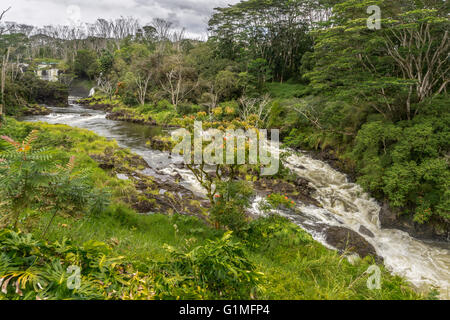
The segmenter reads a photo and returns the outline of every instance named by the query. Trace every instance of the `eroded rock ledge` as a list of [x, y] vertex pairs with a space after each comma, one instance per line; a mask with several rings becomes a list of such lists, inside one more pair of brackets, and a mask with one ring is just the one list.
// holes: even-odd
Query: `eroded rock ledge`
[[200, 218], [205, 218], [204, 212], [209, 207], [209, 203], [205, 199], [195, 195], [189, 190], [179, 184], [180, 177], [176, 177], [165, 176], [163, 180], [142, 173], [142, 171], [150, 169], [146, 161], [141, 157], [137, 155], [129, 155], [125, 156], [119, 155], [116, 149], [108, 149], [102, 154], [97, 154], [91, 155], [91, 158], [97, 162], [100, 168], [110, 171], [112, 175], [119, 175], [119, 179], [130, 180], [135, 188], [135, 192], [129, 193], [123, 196], [122, 200], [127, 203], [138, 212], [143, 214], [154, 213], [176, 213], [196, 216]]

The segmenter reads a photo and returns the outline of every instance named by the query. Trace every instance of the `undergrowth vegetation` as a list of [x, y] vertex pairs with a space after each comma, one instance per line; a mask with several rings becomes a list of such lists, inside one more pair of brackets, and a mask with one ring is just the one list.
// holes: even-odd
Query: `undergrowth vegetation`
[[[450, 233], [450, 172], [449, 165], [450, 115], [448, 91], [449, 50], [447, 4], [444, 0], [395, 0], [269, 1], [247, 0], [215, 10], [207, 25], [210, 36], [206, 42], [188, 39], [168, 21], [158, 19], [142, 27], [133, 17], [108, 21], [101, 19], [88, 26], [89, 36], [81, 28], [45, 26], [32, 36], [28, 25], [16, 24], [0, 31], [1, 82], [0, 108], [0, 299], [411, 299], [436, 298], [436, 291], [427, 296], [416, 292], [401, 278], [392, 275], [382, 267], [382, 290], [368, 290], [368, 267], [376, 263], [373, 256], [349, 261], [346, 255], [327, 249], [290, 221], [269, 214], [276, 209], [294, 211], [295, 200], [320, 206], [311, 194], [307, 183], [283, 167], [267, 181], [261, 181], [261, 158], [251, 165], [220, 164], [210, 172], [203, 165], [187, 166], [207, 193], [207, 199], [181, 199], [178, 204], [171, 192], [157, 186], [153, 178], [142, 174], [146, 164], [142, 158], [89, 131], [66, 126], [19, 122], [7, 116], [50, 113], [49, 109], [35, 104], [44, 103], [60, 107], [67, 105], [68, 87], [75, 76], [94, 84], [93, 95], [78, 102], [88, 109], [106, 110], [108, 119], [167, 128], [178, 127], [193, 131], [195, 121], [203, 121], [203, 129], [280, 129], [283, 144], [294, 149], [317, 150], [317, 156], [346, 172], [384, 205], [392, 225], [429, 238], [448, 240]], [[256, 219], [248, 214], [259, 181], [265, 198], [261, 208], [269, 217]], [[375, 5], [381, 7], [383, 29], [367, 30], [367, 7]], [[40, 80], [34, 71], [46, 71], [57, 66], [58, 82]], [[152, 149], [169, 150], [172, 144], [166, 136], [147, 142]], [[195, 218], [180, 214], [187, 207], [196, 207]], [[276, 182], [293, 192], [271, 190]], [[160, 192], [173, 196], [161, 206]], [[229, 147], [226, 136], [220, 148]]]
[[[7, 133], [15, 142], [25, 138], [33, 131], [36, 147], [49, 147], [54, 154], [54, 159], [66, 165], [76, 152], [72, 165], [75, 171], [81, 166], [90, 168], [91, 185], [100, 188], [108, 187], [111, 204], [98, 210], [82, 210], [76, 213], [61, 206], [56, 216], [53, 210], [31, 204], [14, 230], [13, 224], [7, 224], [0, 233], [1, 256], [0, 261], [0, 298], [5, 299], [325, 299], [413, 299], [424, 298], [413, 291], [401, 278], [393, 276], [383, 269], [383, 286], [381, 290], [368, 290], [366, 283], [369, 275], [364, 272], [374, 263], [371, 257], [350, 264], [345, 257], [327, 249], [312, 239], [307, 233], [283, 218], [273, 216], [252, 221], [238, 234], [213, 228], [197, 218], [179, 215], [139, 215], [120, 201], [120, 190], [134, 188], [125, 181], [120, 181], [103, 170], [88, 156], [92, 152], [99, 154], [116, 145], [85, 130], [35, 123], [20, 123], [8, 118], [7, 124], [0, 129], [2, 135]], [[2, 203], [2, 218], [8, 210], [8, 204]], [[53, 220], [44, 240], [41, 234]], [[220, 196], [226, 197], [230, 189], [224, 189]]]

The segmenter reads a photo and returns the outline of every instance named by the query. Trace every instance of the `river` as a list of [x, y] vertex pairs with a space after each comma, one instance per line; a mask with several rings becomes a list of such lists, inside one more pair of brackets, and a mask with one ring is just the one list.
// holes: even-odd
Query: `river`
[[[420, 241], [399, 230], [381, 229], [378, 216], [381, 209], [378, 203], [362, 190], [357, 184], [351, 183], [347, 177], [323, 162], [312, 158], [305, 153], [293, 152], [285, 161], [285, 165], [299, 176], [308, 180], [315, 190], [314, 197], [322, 206], [322, 208], [309, 205], [297, 204], [300, 214], [280, 213], [307, 230], [315, 239], [330, 247], [326, 242], [324, 235], [317, 231], [316, 225], [341, 226], [351, 229], [361, 234], [376, 250], [379, 256], [384, 258], [385, 265], [392, 273], [402, 276], [419, 289], [437, 288], [441, 293], [441, 298], [450, 300], [450, 245], [446, 243], [437, 243]], [[168, 153], [152, 150], [146, 144], [151, 137], [161, 133], [161, 128], [108, 120], [105, 112], [87, 109], [75, 104], [75, 97], [70, 97], [68, 108], [51, 108], [52, 112], [49, 116], [31, 116], [20, 119], [24, 121], [40, 121], [52, 124], [63, 124], [90, 130], [109, 139], [115, 139], [121, 147], [127, 148], [144, 158], [151, 168], [146, 174], [159, 176], [180, 174], [183, 179], [182, 185], [196, 193], [202, 193], [202, 189], [189, 171], [180, 167], [181, 157], [169, 158]], [[359, 232], [362, 225], [375, 236], [370, 237]], [[257, 214], [256, 201], [253, 207]]]

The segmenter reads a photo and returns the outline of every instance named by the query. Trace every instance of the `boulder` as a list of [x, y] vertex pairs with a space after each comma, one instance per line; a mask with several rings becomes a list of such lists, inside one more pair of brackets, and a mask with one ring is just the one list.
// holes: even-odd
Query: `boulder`
[[342, 227], [330, 227], [325, 231], [326, 237], [326, 242], [337, 249], [341, 252], [345, 252], [344, 251], [356, 253], [363, 258], [367, 256], [373, 256], [378, 263], [383, 263], [383, 258], [378, 255], [374, 247], [362, 236], [353, 230]]
[[371, 238], [374, 238], [375, 236], [369, 229], [362, 225], [361, 224], [359, 231], [362, 234], [367, 236]]

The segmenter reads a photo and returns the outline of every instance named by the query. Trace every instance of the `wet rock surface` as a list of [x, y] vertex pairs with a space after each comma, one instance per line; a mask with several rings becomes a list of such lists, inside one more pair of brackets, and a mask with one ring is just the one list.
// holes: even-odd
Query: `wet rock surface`
[[108, 104], [101, 103], [101, 100], [93, 98], [89, 98], [87, 99], [83, 99], [77, 100], [77, 104], [78, 104], [89, 109], [106, 111], [107, 113], [106, 118], [110, 120], [127, 122], [137, 124], [156, 126], [157, 122], [149, 117], [145, 117], [141, 115], [137, 115], [125, 109], [117, 110], [118, 111], [113, 111], [116, 106]]
[[325, 231], [327, 243], [336, 248], [341, 252], [347, 252], [356, 253], [363, 258], [369, 256], [373, 256], [378, 263], [383, 263], [383, 258], [378, 255], [375, 249], [366, 239], [356, 232], [350, 229], [342, 227], [328, 227]]
[[119, 156], [115, 149], [106, 149], [103, 154], [90, 155], [98, 164], [100, 168], [111, 171], [111, 173], [122, 180], [127, 180], [131, 181], [136, 191], [124, 195], [123, 201], [127, 203], [134, 209], [140, 213], [176, 213], [196, 216], [202, 219], [205, 218], [204, 212], [210, 207], [209, 202], [204, 199], [194, 194], [179, 183], [180, 176], [169, 177], [165, 175], [164, 179], [160, 179], [146, 175], [139, 171], [149, 169], [147, 162], [141, 157], [137, 155], [131, 154], [124, 156]]
[[92, 110], [100, 110], [107, 111], [107, 112], [111, 111], [114, 107], [113, 105], [100, 103], [101, 100], [93, 98], [90, 98], [86, 99], [81, 99], [76, 101], [77, 104]]
[[106, 117], [108, 120], [123, 121], [138, 124], [154, 126], [158, 125], [156, 121], [150, 118], [146, 118], [141, 116], [137, 116], [124, 110], [118, 110], [120, 111], [112, 112], [108, 113]]
[[51, 111], [47, 106], [43, 105], [33, 105], [27, 104], [29, 105], [26, 105], [22, 113], [25, 116], [30, 116], [47, 115], [51, 114]]
[[111, 148], [107, 148], [103, 154], [94, 154], [89, 156], [97, 162], [100, 168], [105, 169], [115, 169], [116, 173], [132, 173], [136, 170], [148, 168], [147, 162], [141, 157], [137, 155], [131, 154], [124, 156], [119, 156], [116, 152], [117, 150]]
[[359, 229], [359, 232], [362, 234], [367, 236], [371, 238], [374, 238], [375, 236], [369, 229], [362, 225], [361, 225]]
[[300, 215], [290, 218], [296, 223], [304, 226], [310, 231], [321, 234], [325, 236], [325, 242], [332, 247], [338, 250], [339, 252], [348, 254], [355, 253], [364, 258], [368, 256], [374, 257], [376, 262], [382, 264], [385, 260], [380, 256], [379, 256], [374, 246], [367, 241], [362, 235], [348, 228], [341, 226], [331, 226], [318, 222], [314, 224], [307, 224], [307, 227], [304, 223], [309, 221]]
[[156, 136], [150, 139], [147, 143], [147, 145], [151, 148], [155, 150], [162, 151], [171, 151], [172, 149], [172, 141], [170, 137]]
[[[382, 228], [387, 229], [395, 229], [403, 231], [407, 233], [411, 236], [417, 239], [437, 241], [450, 243], [450, 223], [443, 221], [431, 221], [427, 224], [421, 225], [413, 221], [412, 215], [401, 215], [398, 210], [395, 210], [390, 207], [388, 201], [384, 200], [380, 205], [382, 208], [379, 216]], [[326, 148], [319, 151], [313, 151], [307, 152], [308, 155], [317, 160], [325, 162], [336, 170], [346, 174], [350, 182], [356, 183], [357, 175], [355, 169], [336, 156], [336, 152], [331, 148]], [[409, 211], [415, 211], [412, 207]]]
[[355, 183], [357, 178], [357, 174], [354, 167], [345, 161], [341, 159], [336, 155], [336, 151], [331, 148], [332, 147], [328, 147], [317, 151], [312, 151], [306, 152], [311, 158], [322, 161], [326, 163], [334, 169], [338, 171], [342, 172], [346, 174], [350, 182]]

